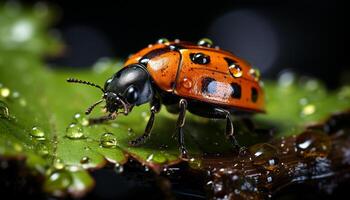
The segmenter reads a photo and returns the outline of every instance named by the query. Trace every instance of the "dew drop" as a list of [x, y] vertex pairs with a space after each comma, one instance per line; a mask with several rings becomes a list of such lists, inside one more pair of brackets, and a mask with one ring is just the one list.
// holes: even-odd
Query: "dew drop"
[[212, 47], [213, 45], [212, 39], [211, 41], [209, 38], [203, 38], [199, 40], [197, 44], [200, 46], [208, 47]]
[[295, 74], [293, 72], [287, 71], [285, 72], [284, 72], [279, 76], [278, 80], [278, 84], [283, 87], [287, 87], [292, 85], [294, 83], [295, 79]]
[[147, 172], [151, 169], [148, 168], [150, 167], [144, 166], [144, 171]]
[[73, 123], [69, 125], [66, 130], [66, 137], [70, 139], [80, 139], [85, 138], [83, 131], [83, 129], [80, 125]]
[[64, 170], [59, 170], [52, 172], [49, 177], [45, 180], [44, 187], [46, 191], [54, 194], [59, 195], [65, 191], [69, 187], [72, 182], [72, 178], [68, 171]]
[[19, 143], [15, 143], [14, 142], [13, 147], [16, 152], [22, 152], [23, 150], [22, 144], [21, 146]]
[[122, 165], [118, 163], [116, 163], [114, 167], [114, 171], [118, 174], [122, 173], [124, 170], [123, 165]]
[[1, 87], [0, 90], [0, 96], [4, 98], [6, 98], [10, 96], [10, 89], [5, 87]]
[[62, 160], [63, 159], [58, 158], [55, 158], [53, 162], [53, 167], [58, 170], [60, 170], [64, 168], [65, 166]]
[[260, 76], [260, 71], [257, 69], [252, 68], [249, 70], [249, 74], [253, 77], [255, 81], [259, 81], [261, 74]]
[[22, 97], [19, 101], [19, 104], [23, 107], [25, 107], [27, 104], [26, 100], [23, 98]]
[[162, 44], [169, 43], [169, 40], [165, 38], [160, 38], [157, 42], [158, 44]]
[[34, 126], [31, 131], [30, 134], [31, 136], [37, 140], [45, 140], [46, 138], [45, 139], [45, 134], [43, 130], [40, 128], [36, 126]]
[[271, 171], [275, 169], [277, 169], [276, 168], [278, 164], [278, 150], [273, 146], [267, 143], [264, 143], [260, 144], [256, 144], [249, 148], [250, 152], [254, 155], [253, 160], [253, 164], [256, 165], [261, 165], [266, 169]]
[[314, 79], [310, 79], [306, 81], [305, 84], [305, 88], [310, 91], [314, 91], [318, 89], [320, 87], [320, 83], [316, 80]]
[[268, 176], [267, 178], [267, 182], [270, 183], [274, 180], [273, 179], [272, 176]]
[[117, 140], [115, 136], [111, 133], [106, 133], [102, 134], [102, 135], [100, 139], [100, 146], [106, 148], [115, 148], [117, 145]]
[[90, 159], [88, 156], [85, 156], [81, 158], [80, 162], [81, 164], [85, 164], [89, 163]]
[[83, 126], [88, 126], [89, 124], [89, 120], [80, 113], [76, 113], [74, 116], [74, 119], [75, 121]]
[[183, 77], [183, 81], [182, 79], [181, 84], [184, 88], [189, 89], [191, 88], [193, 84], [191, 80], [190, 79], [185, 77], [184, 79]]
[[233, 64], [229, 66], [229, 70], [232, 76], [236, 78], [238, 78], [242, 76], [243, 74], [243, 72], [241, 68], [236, 64]]
[[306, 131], [301, 134], [297, 137], [296, 142], [297, 151], [302, 155], [305, 157], [322, 157], [327, 156], [330, 150], [331, 146], [331, 141], [329, 137], [325, 134], [321, 132]]
[[48, 147], [46, 145], [42, 144], [41, 143], [38, 147], [38, 150], [39, 154], [43, 155], [44, 156], [48, 155], [49, 153]]
[[315, 105], [311, 104], [308, 104], [304, 106], [302, 110], [302, 116], [306, 116], [311, 115], [315, 113], [316, 109]]
[[20, 97], [20, 93], [16, 91], [14, 91], [11, 96], [12, 96], [12, 98], [16, 99]]

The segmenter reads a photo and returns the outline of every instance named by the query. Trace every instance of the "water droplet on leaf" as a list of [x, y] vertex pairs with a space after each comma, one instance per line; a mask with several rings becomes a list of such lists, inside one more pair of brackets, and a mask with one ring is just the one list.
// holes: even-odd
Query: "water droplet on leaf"
[[321, 132], [310, 131], [306, 131], [299, 135], [296, 140], [296, 145], [297, 149], [300, 153], [301, 154], [306, 157], [322, 157], [327, 156], [330, 150], [331, 146], [331, 141], [329, 137], [325, 134]]
[[90, 159], [88, 156], [85, 156], [81, 158], [80, 162], [81, 164], [85, 164], [89, 163]]
[[44, 187], [45, 191], [58, 196], [63, 194], [65, 192], [72, 182], [72, 178], [68, 171], [64, 170], [59, 170], [51, 173], [49, 177], [45, 180], [44, 185]]
[[34, 126], [31, 131], [30, 134], [31, 136], [37, 140], [45, 140], [46, 138], [45, 139], [45, 134], [43, 130], [40, 128], [36, 126]]
[[122, 165], [118, 163], [116, 163], [114, 169], [114, 171], [118, 174], [122, 173], [124, 170], [123, 165]]
[[117, 140], [115, 136], [111, 133], [106, 133], [102, 134], [102, 135], [100, 139], [100, 144], [102, 147], [109, 148], [115, 148], [117, 145]]
[[64, 168], [65, 166], [62, 160], [63, 159], [58, 158], [55, 158], [53, 162], [53, 167], [58, 170], [60, 170]]
[[85, 138], [83, 131], [83, 129], [80, 125], [73, 123], [69, 125], [66, 130], [66, 137], [70, 139], [80, 139]]
[[311, 104], [308, 104], [304, 106], [302, 110], [302, 116], [307, 116], [312, 114], [315, 113], [316, 109], [315, 105]]
[[271, 171], [275, 169], [277, 167], [278, 163], [278, 150], [273, 146], [267, 143], [263, 143], [261, 144], [256, 144], [249, 148], [250, 152], [254, 155], [253, 160], [253, 164], [256, 165], [261, 165], [266, 169]]
[[284, 72], [279, 76], [278, 80], [278, 84], [283, 87], [287, 87], [292, 85], [294, 83], [295, 79], [295, 74], [293, 72], [287, 71], [285, 72]]
[[5, 87], [1, 87], [0, 90], [0, 96], [4, 98], [6, 98], [10, 96], [10, 89]]

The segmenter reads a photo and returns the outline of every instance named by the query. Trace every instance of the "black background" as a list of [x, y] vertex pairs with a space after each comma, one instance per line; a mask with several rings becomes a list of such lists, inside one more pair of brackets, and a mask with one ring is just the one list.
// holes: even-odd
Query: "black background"
[[[67, 45], [65, 53], [61, 58], [54, 60], [54, 64], [77, 67], [91, 66], [99, 57], [107, 57], [124, 58], [163, 37], [174, 39], [186, 40], [195, 42], [204, 37], [213, 38], [217, 45], [229, 50], [246, 59], [262, 70], [264, 77], [274, 77], [282, 70], [287, 68], [302, 74], [317, 77], [327, 82], [329, 86], [337, 86], [343, 77], [344, 72], [348, 71], [349, 65], [345, 53], [347, 45], [346, 39], [349, 14], [344, 2], [327, 0], [318, 1], [304, 0], [284, 1], [272, 0], [262, 1], [256, 0], [206, 1], [134, 1], [119, 0], [111, 2], [95, 1], [85, 1], [80, 3], [71, 1], [55, 1], [50, 3], [58, 8], [60, 15], [59, 19], [55, 26], [62, 34], [63, 39]], [[263, 20], [272, 31], [264, 33], [265, 26], [260, 27], [255, 25]], [[244, 14], [230, 20], [230, 13], [243, 13]], [[228, 16], [225, 21], [221, 21], [221, 26], [217, 26], [217, 22], [224, 16]], [[253, 24], [249, 20], [253, 12]], [[231, 26], [235, 29], [229, 31], [225, 33]], [[276, 43], [268, 42], [277, 39]], [[264, 34], [269, 34], [266, 38]]]

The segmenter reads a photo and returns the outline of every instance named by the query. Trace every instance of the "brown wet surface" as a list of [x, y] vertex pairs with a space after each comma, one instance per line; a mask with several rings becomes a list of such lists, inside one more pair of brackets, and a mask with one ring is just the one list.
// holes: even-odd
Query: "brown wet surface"
[[[350, 113], [346, 112], [332, 116], [324, 123], [307, 128], [304, 132], [296, 136], [277, 139], [267, 143], [256, 144], [243, 151], [237, 156], [225, 156], [215, 157], [209, 156], [204, 158], [202, 166], [210, 171], [209, 179], [207, 186], [211, 198], [216, 199], [265, 199], [273, 196], [287, 186], [297, 184], [302, 184], [306, 183], [316, 186], [319, 190], [323, 190], [329, 193], [341, 183], [349, 178], [350, 174]], [[320, 184], [325, 181], [331, 182], [333, 184]]]

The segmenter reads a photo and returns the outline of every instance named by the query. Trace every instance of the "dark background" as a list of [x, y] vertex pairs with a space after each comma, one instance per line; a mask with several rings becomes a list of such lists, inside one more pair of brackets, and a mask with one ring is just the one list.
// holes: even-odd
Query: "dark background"
[[281, 70], [290, 69], [304, 75], [315, 76], [325, 81], [330, 87], [334, 87], [349, 76], [349, 65], [345, 51], [347, 45], [346, 36], [348, 35], [345, 29], [349, 24], [349, 12], [344, 2], [331, 0], [327, 1], [296, 0], [292, 1], [269, 0], [265, 1], [257, 0], [197, 1], [135, 1], [117, 0], [109, 3], [102, 1], [86, 1], [79, 3], [71, 1], [55, 1], [50, 3], [58, 7], [60, 17], [55, 27], [62, 33], [62, 38], [67, 43], [67, 48], [63, 56], [52, 61], [54, 64], [66, 66], [81, 67], [91, 66], [99, 57], [124, 58], [163, 37], [170, 39], [181, 39], [195, 42], [204, 37], [209, 37], [219, 46], [230, 51], [247, 60], [262, 71], [263, 77], [274, 78]]

